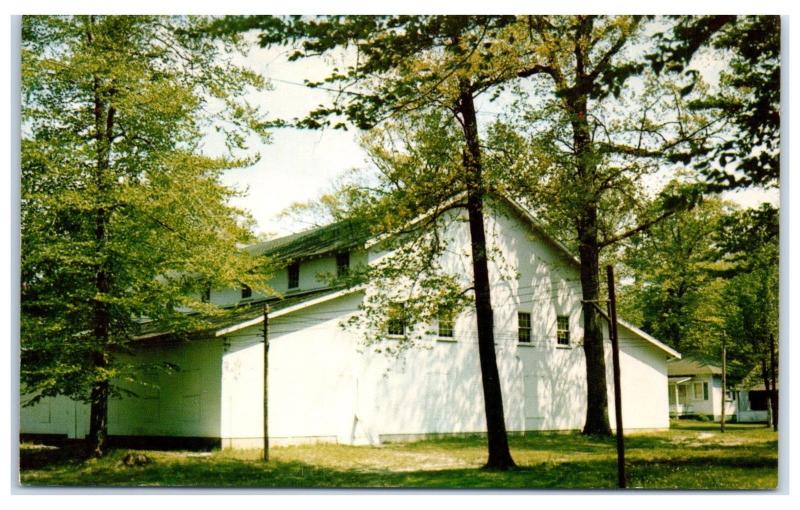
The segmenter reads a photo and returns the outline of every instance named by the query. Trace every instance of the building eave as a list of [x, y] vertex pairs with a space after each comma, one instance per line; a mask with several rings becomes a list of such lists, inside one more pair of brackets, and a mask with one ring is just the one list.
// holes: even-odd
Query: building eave
[[628, 329], [635, 334], [649, 343], [668, 354], [671, 358], [669, 359], [681, 359], [681, 354], [677, 351], [668, 346], [635, 326], [620, 318], [617, 318], [617, 323]]
[[[269, 318], [272, 319], [282, 317], [299, 311], [309, 307], [314, 306], [364, 290], [362, 286], [358, 286], [345, 289], [301, 302], [297, 304], [269, 313]], [[222, 337], [249, 327], [255, 326], [263, 323], [264, 316], [260, 315], [251, 319], [240, 322], [214, 331], [213, 337]]]

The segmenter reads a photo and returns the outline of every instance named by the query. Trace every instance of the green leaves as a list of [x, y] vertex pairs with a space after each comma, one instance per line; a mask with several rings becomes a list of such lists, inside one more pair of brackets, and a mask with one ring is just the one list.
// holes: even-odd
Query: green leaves
[[683, 73], [697, 80], [697, 71], [686, 70], [696, 53], [703, 49], [712, 52], [717, 59], [727, 61], [720, 78], [720, 89], [708, 100], [692, 103], [694, 111], [712, 111], [729, 122], [732, 128], [723, 141], [705, 150], [698, 150], [693, 156], [695, 166], [705, 174], [710, 182], [718, 189], [730, 189], [756, 185], [771, 187], [778, 184], [780, 169], [780, 43], [781, 21], [779, 16], [685, 16], [677, 18], [670, 32], [659, 34], [659, 50], [649, 55], [652, 67], [658, 72]]
[[[224, 48], [236, 49], [235, 37], [218, 43], [187, 36], [203, 20], [146, 16], [27, 16], [23, 22], [22, 261], [22, 383], [25, 390], [40, 396], [63, 394], [83, 400], [98, 382], [136, 378], [137, 366], [124, 364], [117, 355], [126, 351], [147, 321], [159, 321], [161, 329], [183, 332], [202, 326], [207, 317], [221, 312], [200, 299], [207, 285], [223, 287], [253, 281], [252, 288], [270, 292], [263, 286], [269, 261], [240, 252], [239, 245], [250, 240], [250, 218], [226, 204], [236, 194], [218, 181], [225, 169], [247, 166], [254, 160], [242, 154], [248, 134], [266, 135], [261, 110], [243, 101], [245, 93], [267, 87], [263, 78], [233, 65]], [[231, 152], [220, 157], [204, 156], [198, 149], [202, 129], [215, 124], [231, 141]], [[213, 97], [225, 106], [221, 113], [208, 108]], [[112, 364], [97, 363], [110, 356]]]

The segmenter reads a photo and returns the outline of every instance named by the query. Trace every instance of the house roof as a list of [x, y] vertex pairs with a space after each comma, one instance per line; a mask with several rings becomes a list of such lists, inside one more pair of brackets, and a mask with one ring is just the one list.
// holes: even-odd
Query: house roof
[[[291, 298], [274, 300], [275, 305], [270, 305], [269, 315], [270, 319], [281, 317], [309, 307], [324, 303], [331, 300], [360, 291], [363, 289], [360, 287], [325, 289], [310, 293], [295, 300]], [[259, 308], [259, 313], [251, 313], [249, 318], [243, 316], [234, 321], [229, 321], [227, 325], [223, 327], [218, 327], [215, 329], [214, 336], [223, 336], [248, 327], [263, 323], [263, 303]]]
[[646, 341], [668, 354], [674, 359], [679, 359], [682, 357], [680, 353], [650, 335], [642, 330], [618, 317], [616, 322]]
[[[360, 290], [356, 288], [345, 289], [338, 287], [319, 289], [290, 295], [282, 298], [278, 297], [257, 300], [228, 309], [220, 316], [208, 318], [205, 322], [204, 326], [192, 332], [192, 336], [220, 336], [252, 325], [259, 324], [263, 321], [263, 311], [265, 305], [269, 305], [269, 317], [274, 318], [348, 294]], [[160, 324], [156, 322], [143, 324], [140, 334], [133, 340], [142, 340], [169, 337], [173, 332], [159, 329]]]
[[[348, 219], [286, 236], [250, 245], [243, 249], [254, 255], [265, 255], [289, 262], [310, 258], [375, 242], [385, 236], [373, 236], [366, 221]], [[357, 288], [346, 289], [338, 288], [329, 288], [287, 297], [254, 301], [248, 305], [237, 307], [227, 314], [209, 321], [209, 326], [199, 332], [207, 334], [212, 331], [218, 336], [263, 322], [263, 304], [270, 304], [270, 317], [278, 317], [361, 289]], [[580, 267], [580, 262], [564, 244], [548, 234], [525, 207], [510, 198], [499, 194], [491, 194], [493, 198], [508, 205], [527, 222], [540, 238], [553, 247], [574, 267]], [[652, 345], [674, 358], [681, 358], [680, 353], [624, 320], [618, 317], [618, 323]], [[142, 333], [137, 339], [163, 337], [169, 332]], [[450, 199], [454, 203], [464, 197], [462, 193]]]
[[370, 235], [369, 227], [364, 221], [354, 220], [345, 220], [282, 237], [247, 246], [244, 250], [253, 255], [265, 255], [291, 262], [299, 259], [310, 258], [337, 251], [345, 250], [366, 242]]
[[668, 362], [667, 367], [669, 376], [683, 376], [706, 375], [717, 375], [722, 373], [722, 369], [718, 366], [695, 357], [687, 357], [683, 359]]

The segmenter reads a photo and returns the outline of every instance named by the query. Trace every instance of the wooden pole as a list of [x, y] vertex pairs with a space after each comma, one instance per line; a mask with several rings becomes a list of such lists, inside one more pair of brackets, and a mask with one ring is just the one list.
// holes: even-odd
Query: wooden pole
[[269, 462], [269, 436], [268, 417], [269, 413], [268, 398], [268, 378], [269, 344], [269, 306], [264, 304], [263, 311], [263, 341], [264, 345], [263, 352], [263, 461]]
[[725, 338], [723, 335], [722, 342], [722, 392], [721, 390], [722, 395], [721, 399], [722, 401], [722, 405], [720, 426], [720, 430], [723, 434], [725, 431], [725, 413], [726, 395], [727, 377], [726, 354], [726, 347]]
[[624, 435], [622, 413], [621, 390], [621, 382], [616, 307], [616, 303], [613, 266], [606, 266], [609, 297], [609, 335], [611, 340], [612, 348], [614, 391], [617, 456], [618, 478], [618, 485], [621, 489], [626, 487], [625, 462]]
[[777, 432], [778, 430], [778, 400], [779, 398], [777, 386], [776, 369], [776, 359], [775, 338], [774, 334], [770, 334], [770, 370], [771, 388], [770, 399], [772, 406], [772, 414], [773, 430]]

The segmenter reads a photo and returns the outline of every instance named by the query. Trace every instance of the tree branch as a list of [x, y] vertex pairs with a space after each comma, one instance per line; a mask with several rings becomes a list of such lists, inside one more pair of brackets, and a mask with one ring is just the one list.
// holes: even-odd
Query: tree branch
[[649, 228], [654, 225], [678, 212], [681, 208], [672, 208], [664, 212], [655, 218], [644, 222], [637, 226], [615, 236], [604, 239], [599, 242], [599, 247], [603, 248], [632, 236]]

